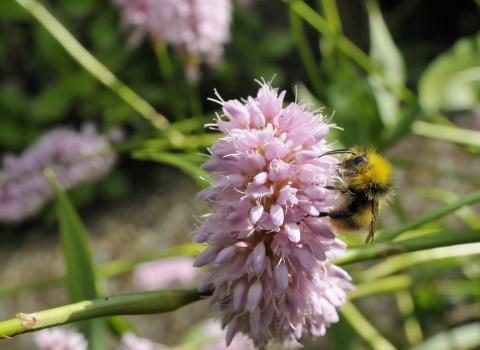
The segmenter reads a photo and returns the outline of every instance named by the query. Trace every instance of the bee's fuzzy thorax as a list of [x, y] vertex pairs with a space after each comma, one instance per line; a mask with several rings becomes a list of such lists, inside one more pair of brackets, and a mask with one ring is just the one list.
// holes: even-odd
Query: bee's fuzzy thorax
[[350, 186], [359, 190], [368, 192], [372, 196], [379, 194], [386, 194], [390, 191], [392, 186], [393, 171], [389, 162], [373, 150], [364, 151], [367, 162], [359, 166], [358, 174], [350, 179]]

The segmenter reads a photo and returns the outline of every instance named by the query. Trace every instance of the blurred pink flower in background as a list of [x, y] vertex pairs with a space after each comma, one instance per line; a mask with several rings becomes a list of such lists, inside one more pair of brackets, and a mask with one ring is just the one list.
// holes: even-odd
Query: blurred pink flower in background
[[[202, 328], [202, 334], [204, 341], [204, 345], [200, 347], [200, 350], [225, 350], [225, 341], [226, 331], [222, 330], [221, 325], [219, 322], [212, 319], [208, 319], [204, 324]], [[243, 335], [238, 335], [234, 337], [231, 343], [228, 347], [228, 350], [254, 350], [255, 348], [252, 341], [247, 337]]]
[[133, 271], [135, 284], [142, 290], [149, 291], [149, 290], [166, 289], [183, 289], [194, 288], [197, 284], [198, 277], [200, 276], [198, 269], [194, 268], [193, 265], [194, 259], [191, 257], [175, 257], [139, 264]]
[[46, 133], [34, 144], [28, 148], [19, 156], [5, 155], [3, 159], [3, 166], [0, 172], [0, 221], [7, 222], [17, 222], [36, 212], [45, 202], [52, 198], [52, 190], [42, 171], [49, 166], [54, 172], [62, 187], [66, 189], [71, 188], [83, 182], [96, 180], [107, 174], [115, 163], [116, 156], [110, 150], [109, 141], [103, 136], [98, 134], [93, 125], [88, 124], [83, 126], [79, 132], [64, 128], [54, 129]]
[[196, 70], [200, 57], [204, 57], [209, 64], [214, 65], [218, 62], [223, 53], [223, 46], [229, 39], [230, 35], [229, 28], [231, 20], [231, 0], [115, 0], [115, 3], [122, 9], [122, 24], [126, 27], [134, 27], [134, 32], [130, 39], [131, 45], [137, 45], [143, 36], [148, 35], [155, 43], [164, 42], [173, 46], [183, 57], [186, 63], [186, 70], [191, 79], [195, 79]]
[[83, 334], [76, 331], [72, 329], [65, 327], [54, 327], [56, 328], [45, 329], [34, 333], [33, 338], [35, 343], [40, 350], [88, 350], [88, 343]]
[[211, 211], [203, 216], [205, 220], [193, 237], [194, 241], [209, 245], [194, 261], [197, 267], [213, 263], [198, 289], [203, 292], [213, 290], [210, 305], [221, 311], [222, 327], [227, 327], [226, 342], [228, 346], [237, 332], [247, 334], [257, 346], [275, 343], [281, 345], [294, 345], [305, 338], [305, 333], [314, 336], [323, 336], [329, 323], [338, 322], [337, 310], [346, 302], [346, 290], [354, 290], [347, 272], [328, 262], [342, 255], [346, 248], [345, 244], [336, 238], [327, 220], [318, 216], [320, 211], [326, 211], [334, 202], [336, 194], [323, 187], [333, 182], [338, 161], [331, 156], [318, 157], [329, 150], [324, 138], [330, 129], [320, 111], [309, 112], [307, 106], [291, 103], [283, 109], [284, 92], [279, 93], [264, 81], [256, 98], [249, 97], [244, 104], [237, 100], [224, 101], [217, 95], [227, 120], [218, 117], [217, 123], [210, 126], [223, 132], [226, 136], [217, 140], [210, 149], [211, 159], [201, 167], [211, 173], [212, 185], [198, 194]]
[[154, 343], [148, 338], [141, 338], [130, 332], [123, 334], [119, 350], [169, 350], [167, 349], [173, 350], [173, 348], [164, 346], [160, 344]]

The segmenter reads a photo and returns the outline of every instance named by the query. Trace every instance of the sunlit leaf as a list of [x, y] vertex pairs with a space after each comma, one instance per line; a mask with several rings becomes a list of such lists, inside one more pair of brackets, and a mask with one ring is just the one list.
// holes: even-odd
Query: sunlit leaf
[[480, 147], [480, 132], [477, 131], [464, 129], [453, 126], [439, 125], [434, 123], [430, 123], [422, 121], [417, 121], [412, 124], [412, 132], [417, 135], [423, 136], [455, 143], [471, 146]]
[[[377, 64], [383, 68], [385, 79], [391, 82], [391, 85], [403, 85], [405, 81], [405, 65], [400, 52], [394, 42], [384, 21], [380, 10], [376, 1], [372, 0], [367, 2], [367, 9], [369, 17], [370, 33], [370, 56]], [[369, 79], [383, 123], [387, 126], [393, 125], [399, 117], [399, 101], [398, 97], [386, 88], [378, 76], [371, 75]]]
[[441, 110], [451, 111], [452, 110], [462, 110], [473, 109], [480, 101], [480, 34], [474, 37], [461, 39], [449, 50], [441, 55], [430, 64], [424, 72], [419, 83], [419, 103], [426, 113], [435, 113]]
[[448, 331], [439, 333], [419, 344], [411, 348], [410, 350], [449, 350], [453, 349], [460, 350], [474, 349], [480, 346], [480, 322], [476, 322], [456, 327]]

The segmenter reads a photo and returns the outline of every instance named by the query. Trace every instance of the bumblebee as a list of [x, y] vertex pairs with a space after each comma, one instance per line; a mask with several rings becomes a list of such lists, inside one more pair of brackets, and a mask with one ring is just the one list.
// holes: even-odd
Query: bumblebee
[[341, 194], [340, 202], [333, 209], [328, 212], [320, 212], [319, 217], [329, 217], [333, 226], [341, 230], [351, 231], [369, 227], [369, 233], [364, 243], [372, 242], [377, 226], [378, 215], [379, 207], [391, 201], [395, 193], [393, 186], [393, 171], [389, 162], [380, 155], [373, 149], [366, 149], [355, 145], [354, 147], [347, 149], [332, 150], [323, 154], [319, 157], [336, 154], [346, 154], [345, 159], [338, 164], [337, 172], [343, 180], [342, 186], [326, 186], [327, 189], [337, 191]]

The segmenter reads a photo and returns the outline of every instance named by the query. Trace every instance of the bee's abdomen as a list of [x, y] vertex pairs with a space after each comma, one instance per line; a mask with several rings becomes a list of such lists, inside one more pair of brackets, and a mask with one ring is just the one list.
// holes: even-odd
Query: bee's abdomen
[[368, 227], [370, 225], [372, 218], [371, 201], [366, 200], [362, 201], [356, 200], [349, 205], [337, 208], [332, 210], [328, 215], [331, 219], [333, 225], [337, 228], [341, 230], [351, 231], [360, 229]]

